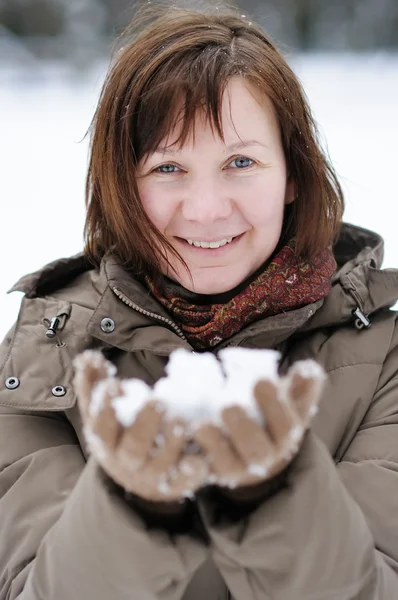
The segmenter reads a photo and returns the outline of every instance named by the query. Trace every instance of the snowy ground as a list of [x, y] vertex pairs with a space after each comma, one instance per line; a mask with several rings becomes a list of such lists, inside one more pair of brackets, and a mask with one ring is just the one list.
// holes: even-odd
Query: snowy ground
[[[84, 216], [84, 185], [88, 140], [82, 140], [91, 120], [103, 75], [102, 69], [97, 69], [83, 80], [63, 74], [44, 75], [37, 81], [23, 81], [15, 75], [0, 70], [0, 162], [1, 166], [0, 189], [0, 217], [1, 221], [0, 250], [0, 339], [5, 334], [17, 316], [20, 294], [5, 295], [6, 290], [23, 274], [31, 271], [56, 258], [79, 252], [82, 247], [82, 231]], [[341, 178], [347, 199], [346, 220], [379, 231], [386, 240], [385, 267], [398, 267], [398, 238], [396, 220], [398, 197], [397, 189], [398, 151], [398, 56], [381, 55], [370, 56], [315, 56], [295, 58], [291, 61], [303, 82], [331, 157]]]

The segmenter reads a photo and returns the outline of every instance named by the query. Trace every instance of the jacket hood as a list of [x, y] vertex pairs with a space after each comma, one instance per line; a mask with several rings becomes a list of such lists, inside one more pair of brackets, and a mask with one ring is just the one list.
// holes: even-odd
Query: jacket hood
[[337, 264], [337, 269], [332, 279], [332, 286], [330, 292], [314, 315], [302, 328], [306, 331], [336, 325], [350, 321], [355, 321], [356, 317], [352, 312], [358, 309], [371, 320], [371, 316], [379, 310], [393, 306], [398, 298], [398, 269], [381, 269], [384, 252], [384, 242], [381, 236], [376, 233], [352, 224], [344, 223], [338, 240], [334, 247], [334, 252]]
[[[391, 307], [398, 298], [398, 269], [381, 269], [383, 257], [384, 242], [380, 235], [355, 225], [344, 223], [338, 240], [334, 247], [337, 269], [332, 279], [331, 291], [325, 299], [305, 307], [258, 321], [245, 328], [235, 338], [247, 338], [259, 333], [266, 335], [268, 346], [281, 342], [294, 333], [306, 332], [350, 322], [354, 324], [357, 318], [353, 311], [358, 310], [371, 321], [372, 314], [384, 308]], [[113, 256], [105, 256], [102, 262], [99, 277], [101, 283], [100, 287], [105, 292], [98, 305], [111, 310], [112, 303], [118, 300], [113, 291], [121, 292], [126, 297], [133, 300], [137, 308], [142, 310], [141, 314], [129, 315], [129, 326], [125, 333], [126, 339], [134, 327], [142, 327], [144, 320], [151, 322], [150, 318], [143, 315], [148, 312], [156, 313], [165, 321], [170, 321], [170, 316], [138, 281], [122, 268]], [[22, 291], [29, 297], [46, 294], [61, 287], [79, 275], [94, 268], [82, 253], [72, 257], [55, 261], [36, 272], [25, 276], [16, 283], [10, 291]]]

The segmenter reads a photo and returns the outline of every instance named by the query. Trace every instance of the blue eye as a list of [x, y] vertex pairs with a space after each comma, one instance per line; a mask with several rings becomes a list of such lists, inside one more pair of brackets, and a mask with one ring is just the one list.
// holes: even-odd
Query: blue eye
[[165, 164], [156, 168], [155, 171], [163, 174], [173, 173], [177, 172], [178, 168], [176, 165], [170, 164]]
[[243, 157], [238, 157], [231, 161], [230, 165], [234, 165], [232, 164], [235, 163], [235, 166], [232, 168], [244, 169], [249, 167], [253, 165], [254, 161], [251, 159], [247, 157], [241, 156]]

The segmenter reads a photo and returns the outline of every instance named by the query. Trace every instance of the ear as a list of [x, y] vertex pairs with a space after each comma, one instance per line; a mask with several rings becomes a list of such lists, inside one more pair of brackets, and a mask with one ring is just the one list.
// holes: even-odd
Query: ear
[[293, 179], [293, 178], [289, 176], [287, 180], [286, 188], [285, 193], [285, 204], [291, 204], [297, 197], [297, 188], [296, 183]]

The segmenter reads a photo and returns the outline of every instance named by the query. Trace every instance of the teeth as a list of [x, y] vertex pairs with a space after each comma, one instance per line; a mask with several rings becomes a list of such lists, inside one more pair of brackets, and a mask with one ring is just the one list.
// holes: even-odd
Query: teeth
[[200, 241], [196, 241], [188, 239], [186, 240], [190, 245], [194, 245], [195, 247], [208, 248], [218, 248], [225, 245], [229, 243], [235, 238], [231, 237], [228, 237], [230, 238], [225, 238], [219, 241], [211, 242]]

